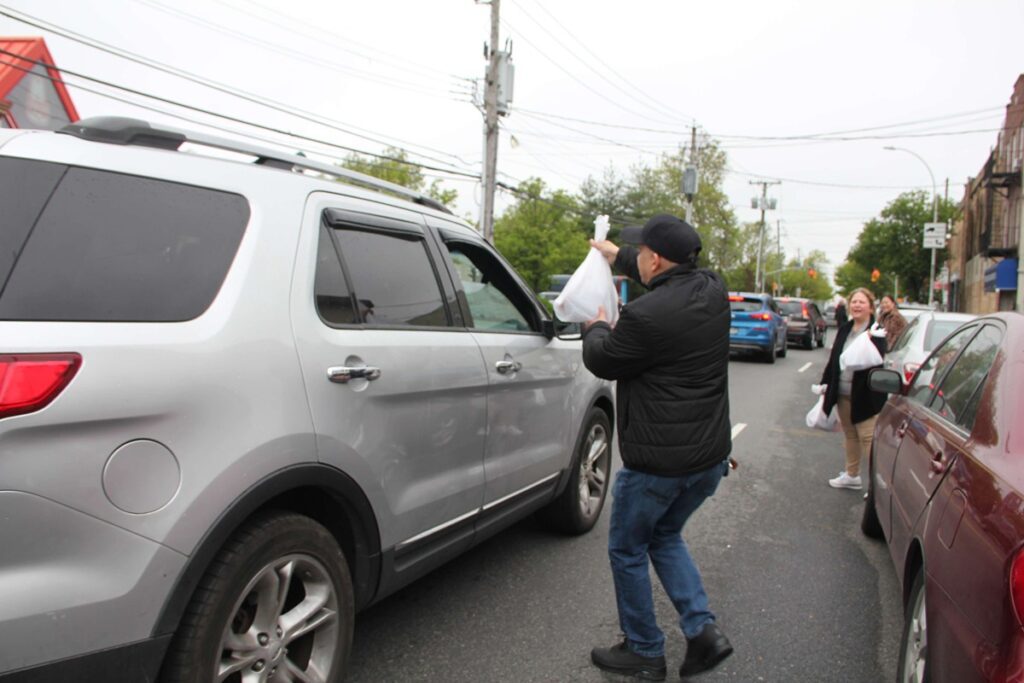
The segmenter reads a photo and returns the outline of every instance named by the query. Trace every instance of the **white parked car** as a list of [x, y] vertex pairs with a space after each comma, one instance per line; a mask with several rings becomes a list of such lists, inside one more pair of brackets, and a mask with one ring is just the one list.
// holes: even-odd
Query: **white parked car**
[[903, 376], [905, 383], [909, 383], [928, 354], [952, 332], [965, 322], [973, 319], [977, 316], [971, 314], [931, 311], [922, 311], [914, 310], [915, 315], [908, 319], [908, 324], [904, 331], [884, 358], [884, 367], [899, 371]]

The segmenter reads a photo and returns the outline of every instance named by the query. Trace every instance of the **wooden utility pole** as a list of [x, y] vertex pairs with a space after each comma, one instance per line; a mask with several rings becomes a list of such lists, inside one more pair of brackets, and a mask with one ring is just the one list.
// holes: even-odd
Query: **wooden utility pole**
[[481, 223], [482, 237], [493, 244], [494, 218], [494, 206], [498, 144], [498, 85], [500, 0], [490, 0], [491, 14], [490, 40], [487, 52], [489, 62], [485, 80], [484, 113], [484, 131], [485, 137], [483, 179], [484, 190]]

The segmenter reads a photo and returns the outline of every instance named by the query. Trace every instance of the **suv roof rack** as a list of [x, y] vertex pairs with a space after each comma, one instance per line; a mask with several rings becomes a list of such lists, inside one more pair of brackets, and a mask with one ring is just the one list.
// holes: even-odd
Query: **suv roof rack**
[[144, 120], [125, 117], [102, 116], [87, 118], [65, 126], [56, 132], [96, 142], [115, 144], [143, 146], [173, 151], [178, 150], [183, 143], [187, 143], [255, 156], [255, 164], [291, 171], [303, 169], [323, 173], [356, 185], [397, 195], [421, 205], [451, 214], [448, 208], [436, 200], [409, 188], [358, 172], [309, 159], [301, 155], [282, 152], [261, 146], [211, 135], [165, 127], [156, 127]]

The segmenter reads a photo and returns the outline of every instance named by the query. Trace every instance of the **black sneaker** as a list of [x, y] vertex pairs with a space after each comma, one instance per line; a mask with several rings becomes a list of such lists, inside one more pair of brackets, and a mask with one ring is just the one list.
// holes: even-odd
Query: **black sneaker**
[[721, 631], [714, 622], [709, 622], [698, 636], [688, 640], [686, 655], [679, 672], [681, 677], [687, 677], [712, 669], [733, 653], [733, 647], [727, 638]]
[[594, 648], [591, 653], [592, 662], [602, 670], [621, 675], [630, 675], [644, 680], [661, 681], [666, 678], [666, 664], [664, 656], [648, 657], [633, 653], [628, 646], [628, 640], [624, 638], [622, 642], [609, 648]]

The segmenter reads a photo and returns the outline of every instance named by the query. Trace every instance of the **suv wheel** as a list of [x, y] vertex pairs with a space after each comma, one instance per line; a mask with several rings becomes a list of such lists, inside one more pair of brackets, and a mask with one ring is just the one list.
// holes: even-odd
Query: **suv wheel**
[[770, 344], [767, 348], [764, 353], [764, 361], [769, 364], [775, 364], [776, 354], [777, 339], [773, 337]]
[[601, 512], [607, 493], [611, 459], [611, 430], [607, 413], [594, 406], [590, 411], [572, 464], [570, 478], [565, 490], [543, 512], [543, 516], [550, 525], [562, 532], [577, 535], [588, 532], [595, 524]]
[[253, 680], [304, 680], [341, 681], [351, 646], [354, 619], [353, 592], [347, 563], [334, 537], [322, 525], [300, 514], [277, 512], [255, 518], [237, 531], [213, 562], [198, 587], [172, 643], [161, 681], [168, 683], [232, 683]]
[[927, 624], [924, 579], [923, 568], [918, 570], [911, 587], [910, 594], [907, 602], [900, 651], [897, 679], [900, 683], [923, 683], [929, 679]]

